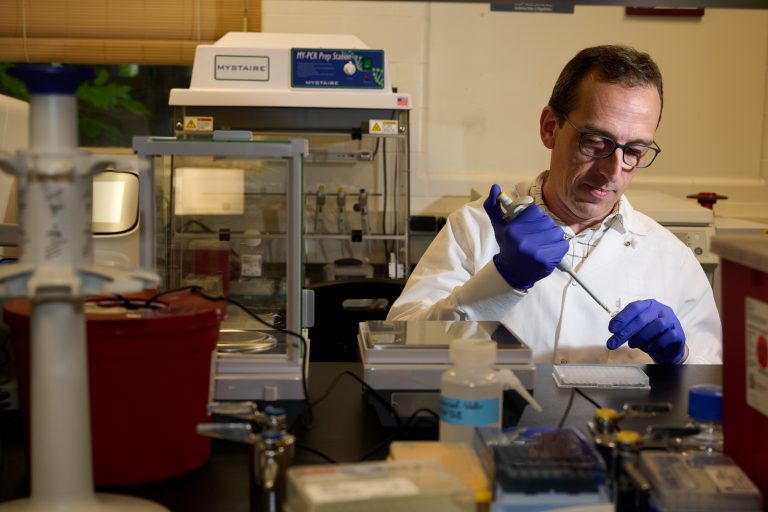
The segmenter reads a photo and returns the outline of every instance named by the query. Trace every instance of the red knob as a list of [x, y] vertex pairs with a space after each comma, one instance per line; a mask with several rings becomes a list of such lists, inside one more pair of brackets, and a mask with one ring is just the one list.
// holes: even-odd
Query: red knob
[[713, 205], [716, 203], [718, 199], [728, 199], [728, 196], [718, 194], [714, 192], [700, 192], [697, 194], [692, 194], [685, 196], [688, 198], [696, 199], [699, 204], [704, 207], [709, 209], [713, 209]]

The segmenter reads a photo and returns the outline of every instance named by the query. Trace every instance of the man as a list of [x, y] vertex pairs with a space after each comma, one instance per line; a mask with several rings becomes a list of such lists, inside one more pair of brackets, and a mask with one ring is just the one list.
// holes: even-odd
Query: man
[[[499, 187], [494, 184], [487, 199], [471, 203], [452, 214], [415, 269], [402, 294], [390, 310], [389, 319], [500, 320], [533, 348], [535, 362], [574, 363], [721, 363], [722, 329], [709, 282], [693, 253], [672, 234], [644, 214], [634, 210], [623, 193], [637, 173], [652, 164], [660, 150], [654, 141], [664, 102], [661, 73], [649, 55], [624, 46], [600, 46], [582, 50], [565, 66], [540, 117], [540, 135], [544, 146], [551, 150], [550, 167], [530, 184], [516, 185], [517, 196], [532, 196], [535, 203], [507, 222], [498, 201]], [[561, 261], [571, 266], [581, 279], [614, 312], [610, 316], [566, 273], [555, 269]]]

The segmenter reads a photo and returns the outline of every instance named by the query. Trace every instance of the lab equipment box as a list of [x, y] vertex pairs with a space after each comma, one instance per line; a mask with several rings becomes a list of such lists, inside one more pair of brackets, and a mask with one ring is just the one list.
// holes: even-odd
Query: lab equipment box
[[314, 466], [299, 466], [288, 469], [285, 511], [291, 512], [350, 512], [364, 510], [368, 512], [475, 512], [474, 492], [471, 488], [434, 460], [415, 460]]
[[720, 256], [722, 261], [723, 381], [723, 419], [724, 449], [754, 482], [764, 495], [768, 494], [768, 474], [765, 463], [768, 458], [768, 446], [765, 442], [765, 433], [768, 429], [768, 261], [768, 237], [761, 235], [723, 235], [712, 238], [712, 250]]
[[[399, 278], [408, 277], [410, 157], [409, 153], [411, 96], [394, 89], [385, 50], [370, 48], [356, 36], [332, 34], [231, 33], [210, 45], [197, 46], [190, 87], [170, 90], [174, 134], [178, 139], [232, 138], [245, 141], [283, 140], [287, 137], [307, 139], [308, 149], [304, 163], [302, 214], [306, 277], [313, 282], [339, 278], [369, 276]], [[272, 202], [273, 180], [267, 176], [248, 193], [263, 198], [257, 224], [248, 228], [267, 234], [279, 231], [280, 204]], [[266, 266], [277, 256], [265, 249], [264, 262]], [[220, 182], [207, 182], [211, 188]]]
[[226, 295], [259, 317], [295, 334], [277, 333], [229, 307], [230, 316], [222, 326], [227, 352], [218, 351], [215, 399], [272, 400], [303, 398], [302, 331], [312, 323], [311, 293], [302, 290], [314, 282], [364, 276], [404, 279], [409, 271], [408, 255], [410, 96], [393, 88], [385, 50], [371, 49], [355, 36], [336, 35], [231, 32], [214, 43], [197, 46], [189, 87], [170, 90], [173, 138], [135, 138], [134, 151], [153, 160], [153, 170], [144, 181], [142, 203], [157, 205], [151, 215], [144, 210], [141, 263], [158, 269], [164, 287], [198, 286], [212, 295]]
[[133, 150], [150, 162], [150, 170], [142, 186], [144, 226], [155, 226], [142, 232], [142, 260], [156, 267], [163, 287], [169, 289], [197, 287], [210, 297], [224, 296], [238, 304], [228, 307], [228, 317], [222, 324], [216, 363], [215, 398], [239, 400], [291, 400], [304, 398], [302, 379], [303, 341], [300, 337], [305, 326], [304, 287], [304, 250], [302, 232], [302, 190], [306, 141], [301, 139], [268, 142], [252, 141], [181, 140], [171, 137], [135, 137]]
[[688, 454], [644, 451], [640, 453], [639, 467], [651, 484], [651, 496], [654, 509], [660, 512], [715, 511], [728, 511], [758, 512], [762, 510], [760, 493], [756, 487], [730, 457], [720, 454], [709, 454], [692, 452]]

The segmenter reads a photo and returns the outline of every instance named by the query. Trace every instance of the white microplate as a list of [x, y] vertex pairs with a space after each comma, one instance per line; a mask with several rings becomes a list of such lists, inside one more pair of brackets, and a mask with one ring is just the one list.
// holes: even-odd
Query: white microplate
[[630, 389], [650, 389], [649, 379], [646, 373], [638, 366], [622, 365], [553, 365], [553, 377], [559, 387], [568, 388], [572, 387], [585, 388]]

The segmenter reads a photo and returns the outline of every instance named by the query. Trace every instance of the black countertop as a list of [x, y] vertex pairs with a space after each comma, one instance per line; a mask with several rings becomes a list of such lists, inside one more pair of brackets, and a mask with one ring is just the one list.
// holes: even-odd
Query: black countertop
[[[367, 455], [367, 460], [383, 459], [386, 455], [386, 442], [396, 439], [437, 439], [437, 427], [420, 427], [401, 432], [383, 427], [364, 396], [361, 384], [348, 374], [340, 377], [326, 398], [313, 408], [313, 428], [307, 429], [297, 422], [294, 430], [297, 440], [295, 464], [318, 464], [327, 462], [317, 451], [337, 462], [355, 462]], [[217, 510], [236, 512], [249, 510], [248, 467], [248, 446], [214, 439], [212, 455], [208, 463], [191, 473], [157, 484], [115, 489], [98, 489], [98, 491], [139, 496], [159, 503], [174, 511], [205, 512]], [[721, 367], [713, 365], [668, 366], [648, 365], [643, 368], [650, 378], [651, 390], [583, 390], [587, 396], [602, 406], [620, 409], [625, 402], [670, 402], [673, 406], [671, 413], [652, 418], [627, 418], [621, 427], [642, 430], [651, 422], [682, 425], [686, 421], [687, 391], [690, 386], [702, 383], [721, 384]], [[29, 495], [29, 474], [24, 447], [20, 415], [16, 412], [0, 412], [0, 447], [2, 458], [2, 472], [0, 476], [0, 502]], [[523, 426], [555, 426], [560, 422], [571, 395], [571, 390], [558, 388], [552, 378], [552, 365], [537, 365], [534, 395], [545, 409], [541, 414], [527, 406], [523, 411], [519, 424]], [[312, 363], [310, 370], [310, 394], [314, 400], [323, 395], [338, 376], [347, 370], [361, 377], [362, 369], [358, 363]], [[586, 432], [586, 423], [593, 417], [595, 406], [577, 393], [564, 424], [578, 427]]]

